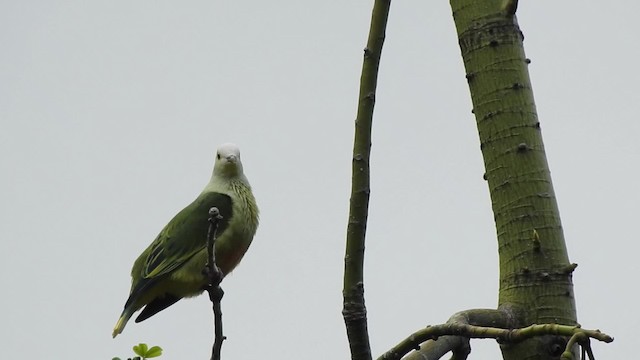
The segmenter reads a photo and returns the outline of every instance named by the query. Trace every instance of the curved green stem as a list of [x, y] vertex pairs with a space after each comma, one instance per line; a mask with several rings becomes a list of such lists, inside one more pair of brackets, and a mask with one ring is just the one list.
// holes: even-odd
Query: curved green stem
[[358, 111], [355, 123], [355, 130], [352, 169], [352, 185], [346, 245], [343, 292], [343, 314], [350, 346], [352, 360], [371, 360], [371, 353], [367, 327], [366, 310], [364, 299], [364, 289], [363, 274], [365, 239], [370, 189], [370, 177], [369, 164], [371, 141], [371, 132], [377, 82], [378, 71], [390, 5], [390, 0], [376, 0], [373, 9], [367, 46], [364, 51], [364, 58], [360, 84]]

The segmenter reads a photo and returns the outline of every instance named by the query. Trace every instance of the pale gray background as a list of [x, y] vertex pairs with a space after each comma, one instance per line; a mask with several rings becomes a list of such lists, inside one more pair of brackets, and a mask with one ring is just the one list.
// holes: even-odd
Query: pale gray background
[[[349, 354], [341, 314], [341, 280], [350, 183], [350, 155], [360, 70], [372, 2], [362, 0], [302, 1], [15, 1], [1, 0], [0, 5], [0, 212], [1, 358], [100, 359], [131, 355], [130, 347], [140, 341], [165, 347], [164, 359], [208, 359], [212, 334], [211, 308], [206, 296], [182, 302], [141, 324], [130, 323], [121, 336], [112, 341], [110, 334], [128, 293], [130, 265], [168, 220], [198, 194], [210, 176], [216, 146], [229, 140], [237, 143], [262, 211], [261, 224], [254, 243], [240, 267], [224, 281], [225, 359], [274, 358], [345, 359]], [[495, 307], [497, 299], [497, 253], [494, 227], [477, 134], [448, 1], [405, 0], [393, 2], [381, 69], [372, 154], [372, 190], [366, 261], [366, 291], [372, 347], [376, 356], [421, 326], [444, 322], [454, 312], [473, 307]], [[639, 6], [634, 1], [522, 1], [519, 11], [535, 94], [571, 260], [580, 264], [574, 277], [580, 323], [602, 329], [617, 337], [613, 345], [594, 344], [599, 360], [629, 357], [636, 348], [632, 333], [638, 321], [638, 170], [640, 158], [638, 106]], [[496, 358], [498, 350], [493, 340], [472, 341], [474, 359]]]

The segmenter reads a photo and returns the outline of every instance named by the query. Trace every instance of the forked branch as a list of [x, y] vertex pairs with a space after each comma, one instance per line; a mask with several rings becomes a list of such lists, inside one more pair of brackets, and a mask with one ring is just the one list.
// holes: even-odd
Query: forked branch
[[[445, 346], [436, 346], [431, 342], [438, 342], [440, 337], [460, 337], [468, 339], [475, 338], [492, 338], [502, 343], [516, 343], [532, 337], [546, 335], [554, 335], [570, 337], [562, 357], [567, 360], [573, 359], [572, 347], [577, 343], [592, 355], [588, 342], [591, 338], [608, 343], [613, 341], [612, 337], [597, 330], [591, 330], [583, 329], [579, 326], [552, 324], [531, 325], [523, 328], [513, 329], [474, 325], [470, 324], [457, 314], [447, 323], [438, 325], [428, 326], [412, 334], [393, 348], [378, 358], [378, 360], [386, 360], [399, 359], [413, 350], [421, 350], [424, 356], [424, 349], [420, 349], [422, 343], [427, 342], [423, 347], [428, 346], [431, 355], [437, 355], [429, 358], [439, 358], [447, 352], [458, 350], [461, 356], [467, 357], [459, 347], [463, 344], [452, 339], [447, 339]], [[494, 314], [499, 314], [500, 310], [488, 310], [483, 309], [464, 312], [458, 314], [474, 314], [474, 311], [485, 312], [489, 315]], [[492, 323], [502, 326], [507, 319], [498, 317]]]

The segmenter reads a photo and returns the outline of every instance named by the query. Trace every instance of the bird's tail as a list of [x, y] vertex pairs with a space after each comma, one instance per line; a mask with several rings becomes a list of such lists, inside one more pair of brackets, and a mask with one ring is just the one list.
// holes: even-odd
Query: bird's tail
[[129, 309], [125, 308], [117, 322], [113, 330], [112, 337], [115, 338], [118, 334], [122, 333], [123, 330], [129, 320], [133, 314], [133, 313], [134, 312]]

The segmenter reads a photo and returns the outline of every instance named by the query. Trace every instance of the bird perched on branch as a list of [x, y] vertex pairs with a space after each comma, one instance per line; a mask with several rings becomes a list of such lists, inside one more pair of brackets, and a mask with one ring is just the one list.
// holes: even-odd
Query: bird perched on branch
[[233, 144], [225, 144], [218, 147], [212, 177], [200, 195], [190, 204], [171, 219], [147, 249], [135, 261], [131, 272], [132, 280], [130, 294], [123, 311], [113, 330], [113, 338], [121, 333], [128, 321], [134, 313], [144, 307], [134, 322], [140, 322], [174, 304], [182, 298], [200, 295], [208, 284], [208, 278], [203, 272], [207, 259], [207, 239], [209, 208], [217, 207], [222, 217], [218, 225], [215, 249], [216, 264], [224, 276], [231, 272], [239, 263], [251, 243], [258, 226], [258, 209], [248, 181], [244, 174], [238, 147]]

